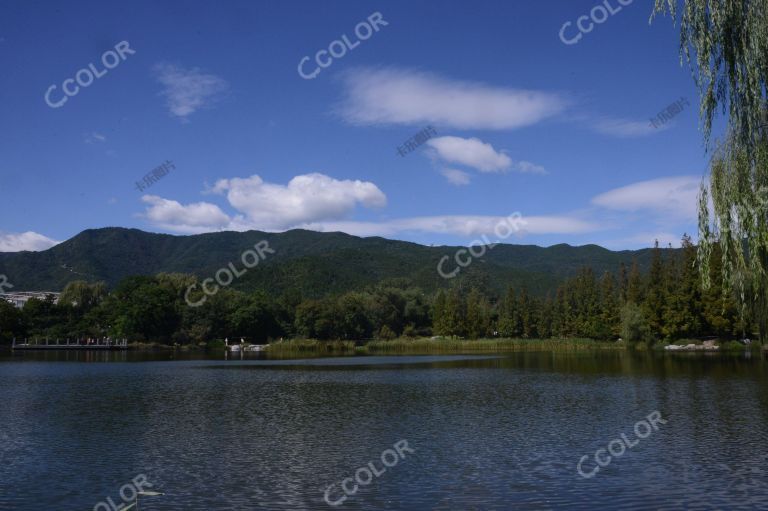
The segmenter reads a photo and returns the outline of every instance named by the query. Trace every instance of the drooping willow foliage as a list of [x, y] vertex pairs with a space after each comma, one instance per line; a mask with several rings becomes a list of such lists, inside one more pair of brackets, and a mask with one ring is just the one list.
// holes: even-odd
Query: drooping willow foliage
[[700, 95], [700, 112], [705, 144], [709, 149], [713, 121], [719, 110], [729, 116], [725, 139], [714, 150], [708, 181], [702, 182], [699, 204], [699, 246], [698, 259], [706, 286], [715, 243], [720, 245], [724, 289], [736, 293], [744, 310], [751, 306], [759, 327], [761, 340], [766, 341], [768, 317], [768, 119], [766, 101], [768, 94], [768, 0], [656, 0], [653, 16], [659, 13], [670, 13], [676, 20], [679, 6], [681, 64], [684, 58], [691, 67]]
[[756, 143], [762, 126], [766, 123], [765, 108], [766, 88], [768, 77], [768, 0], [656, 0], [654, 14], [669, 12], [676, 20], [679, 9], [680, 35], [680, 57], [690, 64], [700, 95], [700, 111], [705, 141], [709, 143], [713, 122], [719, 107], [723, 114], [728, 113], [729, 123], [735, 144], [746, 147], [749, 154]]
[[703, 182], [699, 198], [699, 236], [698, 261], [702, 269], [705, 286], [709, 285], [709, 269], [715, 243], [720, 245], [724, 292], [735, 292], [745, 312], [751, 305], [763, 340], [768, 332], [768, 234], [768, 140], [764, 136], [754, 146], [751, 154], [737, 143], [724, 143], [718, 147], [711, 161], [709, 187]]

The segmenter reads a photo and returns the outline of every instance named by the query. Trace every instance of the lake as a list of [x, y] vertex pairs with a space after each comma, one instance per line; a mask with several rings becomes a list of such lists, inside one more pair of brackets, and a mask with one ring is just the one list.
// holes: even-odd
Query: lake
[[0, 510], [116, 510], [139, 489], [164, 492], [164, 496], [144, 497], [139, 501], [141, 510], [423, 510], [766, 509], [768, 458], [763, 440], [768, 428], [768, 364], [760, 355], [681, 354], [610, 351], [581, 353], [516, 353], [497, 356], [407, 356], [326, 358], [306, 360], [212, 359], [203, 355], [164, 353], [21, 353], [0, 355]]

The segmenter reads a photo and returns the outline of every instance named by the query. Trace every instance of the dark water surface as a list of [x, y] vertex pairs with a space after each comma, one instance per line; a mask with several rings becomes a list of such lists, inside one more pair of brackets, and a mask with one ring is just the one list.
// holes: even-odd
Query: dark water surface
[[[0, 510], [105, 510], [107, 496], [120, 505], [119, 489], [141, 474], [166, 496], [141, 499], [141, 510], [417, 510], [768, 509], [768, 363], [758, 355], [751, 358], [696, 354], [643, 354], [606, 352], [582, 354], [521, 353], [496, 357], [446, 356], [363, 357], [282, 361], [180, 359], [172, 354], [102, 353], [26, 353], [0, 357]], [[403, 439], [412, 450], [336, 508], [325, 502], [323, 493], [332, 484], [331, 501], [345, 495], [337, 484], [371, 462], [382, 472], [381, 454]], [[586, 454], [583, 470], [590, 473], [596, 465], [593, 454], [623, 433], [636, 444], [588, 479], [577, 474], [577, 463]], [[667, 421], [639, 442], [632, 428], [654, 410]]]

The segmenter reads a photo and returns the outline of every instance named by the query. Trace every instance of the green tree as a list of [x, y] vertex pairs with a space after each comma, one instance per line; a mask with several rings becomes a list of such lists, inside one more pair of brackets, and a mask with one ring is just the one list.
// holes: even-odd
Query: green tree
[[117, 337], [123, 337], [135, 340], [158, 342], [168, 342], [180, 326], [181, 312], [181, 304], [176, 301], [178, 296], [175, 290], [162, 286], [155, 277], [138, 276], [128, 278], [122, 281], [108, 299], [102, 302], [102, 307], [109, 311], [112, 318], [110, 332]]
[[670, 257], [670, 261], [666, 269], [667, 297], [666, 307], [664, 313], [664, 335], [666, 339], [688, 338], [700, 335], [702, 327], [702, 311], [701, 286], [696, 257], [696, 248], [688, 235], [684, 235], [681, 242], [682, 252], [676, 257]]
[[486, 297], [481, 294], [479, 290], [473, 288], [468, 295], [466, 301], [466, 334], [471, 338], [480, 338], [489, 336], [490, 324], [490, 305]]
[[466, 305], [464, 300], [458, 289], [454, 288], [447, 293], [445, 308], [445, 327], [446, 331], [445, 335], [456, 336], [464, 336], [466, 332]]
[[357, 340], [370, 339], [373, 335], [373, 325], [371, 319], [371, 304], [370, 295], [363, 293], [351, 292], [340, 297], [338, 304], [339, 317], [338, 326], [338, 336], [342, 339]]
[[631, 302], [637, 305], [643, 303], [644, 297], [644, 283], [636, 261], [633, 262], [627, 281], [626, 301]]
[[654, 336], [661, 336], [663, 331], [663, 315], [666, 302], [666, 294], [665, 271], [663, 257], [657, 240], [653, 247], [651, 266], [648, 275], [644, 301], [645, 315], [648, 320], [651, 331]]
[[628, 298], [628, 275], [626, 265], [622, 262], [620, 265], [618, 280], [618, 297], [621, 304], [625, 303]]
[[622, 307], [621, 314], [621, 336], [625, 341], [634, 343], [641, 342], [648, 342], [652, 339], [652, 335], [649, 322], [645, 315], [644, 309], [632, 302], [628, 302]]
[[541, 304], [537, 320], [537, 328], [539, 337], [546, 339], [547, 338], [551, 338], [553, 334], [553, 313], [554, 311], [553, 302], [549, 294], [547, 294], [546, 299]]
[[538, 308], [536, 302], [529, 295], [526, 287], [523, 286], [520, 293], [518, 301], [518, 307], [521, 329], [522, 338], [535, 338], [538, 334], [536, 321]]
[[446, 294], [443, 290], [439, 290], [434, 300], [432, 308], [432, 319], [433, 331], [436, 335], [447, 336], [449, 328], [447, 317], [447, 299]]
[[499, 309], [498, 328], [499, 334], [503, 337], [514, 338], [521, 336], [521, 328], [519, 319], [517, 299], [514, 287], [510, 286], [500, 304]]
[[603, 339], [614, 339], [620, 334], [620, 300], [614, 276], [609, 272], [605, 272], [601, 280], [601, 285], [600, 300], [601, 306], [600, 321], [598, 329], [598, 338]]
[[228, 321], [231, 326], [230, 335], [235, 338], [242, 337], [258, 343], [263, 343], [271, 338], [279, 337], [282, 332], [277, 322], [274, 305], [264, 293], [255, 293], [244, 298], [237, 308], [230, 314]]
[[571, 314], [570, 303], [567, 295], [568, 293], [565, 285], [560, 285], [557, 290], [553, 306], [552, 335], [563, 338], [571, 334]]
[[24, 333], [23, 319], [21, 311], [5, 300], [0, 299], [0, 344], [10, 344], [15, 337], [20, 340]]
[[102, 282], [91, 284], [86, 281], [80, 280], [69, 282], [60, 295], [58, 303], [71, 305], [85, 310], [89, 310], [94, 307], [100, 304], [107, 295], [106, 283]]
[[[680, 51], [694, 71], [693, 75], [700, 93], [700, 112], [703, 123], [705, 143], [709, 146], [713, 122], [718, 110], [728, 111], [728, 120], [725, 138], [716, 149], [710, 165], [709, 183], [702, 183], [699, 201], [699, 256], [705, 288], [711, 285], [709, 278], [715, 244], [720, 246], [720, 261], [723, 286], [736, 293], [743, 318], [749, 310], [755, 313], [762, 341], [768, 333], [768, 161], [768, 119], [766, 103], [768, 88], [768, 3], [764, 0], [685, 0], [680, 11]], [[676, 19], [678, 0], [656, 0], [654, 14], [667, 11]], [[714, 208], [710, 219], [709, 197]]]
[[712, 130], [713, 121], [719, 109], [727, 110], [734, 144], [745, 149], [748, 154], [757, 143], [761, 129], [765, 123], [765, 95], [768, 88], [768, 3], [763, 0], [683, 0], [683, 9], [678, 9], [679, 0], [656, 0], [654, 13], [670, 13], [675, 20], [680, 12], [680, 56], [691, 66], [700, 95], [700, 112], [703, 123], [705, 142], [709, 141]]

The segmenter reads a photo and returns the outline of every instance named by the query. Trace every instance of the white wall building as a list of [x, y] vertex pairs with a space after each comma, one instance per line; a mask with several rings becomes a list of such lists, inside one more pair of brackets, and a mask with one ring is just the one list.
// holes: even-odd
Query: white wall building
[[54, 297], [54, 303], [58, 303], [60, 293], [54, 292], [15, 292], [11, 293], [0, 293], [0, 299], [4, 299], [13, 305], [18, 308], [22, 308], [27, 301], [33, 298], [36, 298], [40, 300], [45, 300], [50, 295]]

